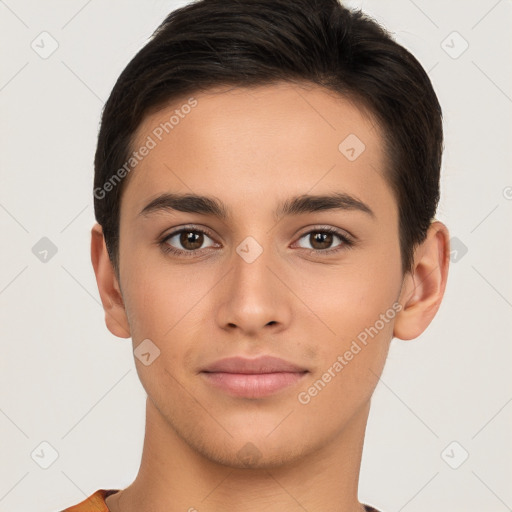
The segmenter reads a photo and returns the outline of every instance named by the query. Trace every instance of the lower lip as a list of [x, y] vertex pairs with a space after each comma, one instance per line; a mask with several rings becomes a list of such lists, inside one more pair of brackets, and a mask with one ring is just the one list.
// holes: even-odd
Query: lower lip
[[262, 398], [271, 395], [300, 381], [307, 372], [295, 373], [297, 372], [282, 372], [259, 374], [240, 374], [221, 372], [202, 372], [208, 381], [214, 386], [233, 396], [248, 398]]

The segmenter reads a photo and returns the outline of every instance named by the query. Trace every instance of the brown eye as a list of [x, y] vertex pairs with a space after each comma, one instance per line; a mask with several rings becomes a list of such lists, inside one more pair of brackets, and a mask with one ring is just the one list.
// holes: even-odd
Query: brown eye
[[[299, 241], [299, 246], [314, 252], [319, 252], [332, 253], [345, 248], [352, 247], [354, 242], [334, 228], [321, 228], [309, 231], [302, 236]], [[309, 245], [303, 245], [302, 240], [305, 240]], [[340, 240], [338, 244], [334, 244], [336, 239]]]
[[313, 248], [319, 250], [326, 249], [330, 248], [333, 240], [333, 235], [330, 233], [322, 232], [310, 233], [310, 242]]
[[183, 247], [188, 250], [196, 250], [200, 248], [203, 242], [204, 234], [199, 232], [191, 231], [182, 231], [180, 235], [179, 240], [182, 246]]
[[[176, 231], [167, 236], [162, 242], [171, 251], [177, 253], [190, 253], [201, 249], [205, 247], [210, 247], [214, 245], [214, 243], [208, 235], [201, 230], [188, 228]], [[203, 245], [209, 240], [211, 242], [207, 245]]]

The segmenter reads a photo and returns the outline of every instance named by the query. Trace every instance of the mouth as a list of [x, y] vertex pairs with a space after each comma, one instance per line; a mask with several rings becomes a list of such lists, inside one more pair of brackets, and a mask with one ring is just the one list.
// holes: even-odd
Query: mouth
[[202, 370], [201, 374], [208, 384], [232, 396], [246, 398], [264, 398], [275, 394], [298, 383], [310, 371], [285, 360], [271, 356], [263, 356], [256, 359], [247, 359], [239, 357], [229, 358], [218, 361]]

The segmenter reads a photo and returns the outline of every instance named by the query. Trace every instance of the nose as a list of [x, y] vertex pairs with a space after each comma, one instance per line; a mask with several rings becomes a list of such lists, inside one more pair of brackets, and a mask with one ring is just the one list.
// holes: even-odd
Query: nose
[[223, 281], [217, 292], [218, 305], [216, 315], [219, 327], [226, 330], [240, 331], [245, 335], [256, 335], [263, 330], [275, 333], [285, 328], [289, 324], [291, 316], [291, 300], [292, 294], [284, 283], [287, 279], [276, 255], [268, 248], [257, 247], [250, 239], [246, 245], [242, 244], [234, 254], [231, 262], [231, 270]]

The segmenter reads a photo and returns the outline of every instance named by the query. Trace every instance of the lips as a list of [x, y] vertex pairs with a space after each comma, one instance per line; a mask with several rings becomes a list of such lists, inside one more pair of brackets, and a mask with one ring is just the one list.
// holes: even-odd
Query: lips
[[267, 397], [298, 383], [307, 374], [308, 370], [293, 363], [271, 356], [263, 356], [256, 359], [248, 359], [240, 357], [234, 357], [220, 360], [202, 369], [201, 374], [208, 384], [234, 397], [255, 399]]
[[292, 363], [276, 357], [270, 356], [262, 356], [255, 359], [248, 359], [240, 357], [235, 357], [223, 359], [216, 362], [203, 369], [204, 372], [218, 372], [244, 374], [257, 374], [285, 372], [294, 373], [301, 373], [308, 370]]

